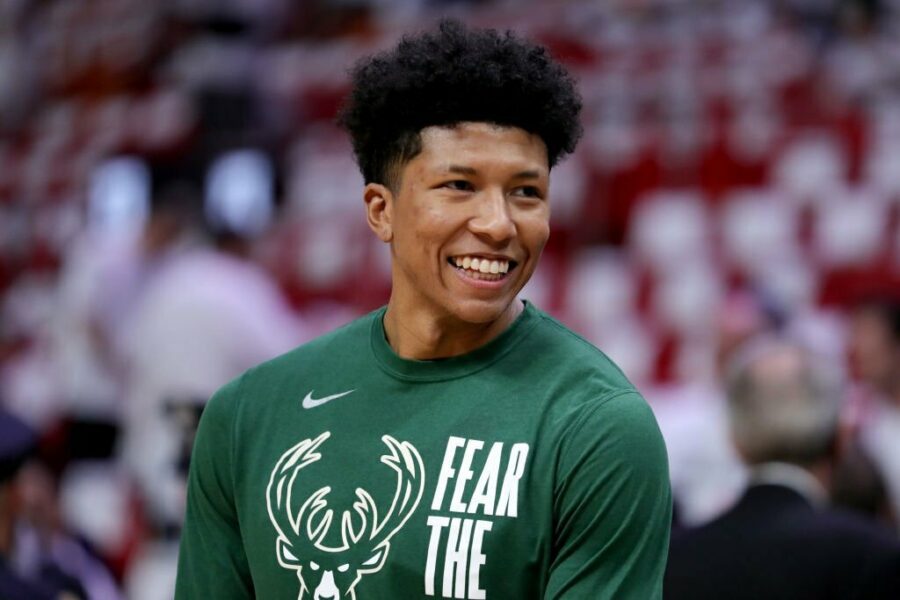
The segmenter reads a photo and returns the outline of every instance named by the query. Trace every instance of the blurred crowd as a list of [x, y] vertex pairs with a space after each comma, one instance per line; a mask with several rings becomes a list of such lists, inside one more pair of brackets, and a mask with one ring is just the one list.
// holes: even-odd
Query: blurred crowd
[[581, 333], [620, 364], [653, 405], [668, 445], [678, 528], [705, 524], [729, 508], [755, 475], [731, 440], [736, 417], [726, 401], [729, 369], [748, 344], [762, 336], [780, 336], [825, 360], [839, 390], [823, 494], [897, 534], [900, 512], [900, 2], [893, 0], [303, 0], [0, 0], [0, 481], [0, 597], [6, 580], [46, 588], [23, 597], [171, 598], [191, 439], [204, 402], [214, 390], [245, 369], [385, 303], [390, 286], [389, 253], [365, 228], [359, 177], [346, 136], [333, 125], [353, 61], [449, 14], [479, 26], [511, 28], [542, 42], [576, 74], [584, 99], [584, 137], [578, 151], [552, 172], [553, 236], [525, 296]]

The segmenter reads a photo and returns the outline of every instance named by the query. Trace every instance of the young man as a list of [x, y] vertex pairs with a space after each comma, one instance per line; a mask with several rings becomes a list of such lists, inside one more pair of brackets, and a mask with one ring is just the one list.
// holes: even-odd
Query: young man
[[580, 102], [572, 79], [542, 49], [512, 36], [443, 23], [437, 31], [401, 41], [397, 48], [359, 65], [354, 74], [354, 89], [341, 119], [351, 134], [366, 184], [364, 196], [369, 226], [392, 250], [392, 293], [388, 306], [245, 374], [215, 395], [204, 413], [194, 451], [179, 569], [177, 598], [640, 598], [660, 598], [670, 519], [670, 498], [664, 445], [649, 408], [625, 377], [602, 353], [517, 296], [533, 272], [549, 234], [549, 170], [562, 155], [572, 151], [579, 135]]

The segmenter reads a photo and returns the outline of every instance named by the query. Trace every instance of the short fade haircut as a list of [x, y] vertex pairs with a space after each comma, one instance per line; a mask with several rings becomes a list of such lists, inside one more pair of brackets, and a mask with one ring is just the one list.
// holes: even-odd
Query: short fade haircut
[[751, 465], [775, 461], [808, 466], [831, 455], [838, 427], [838, 422], [844, 391], [844, 377], [839, 364], [815, 353], [794, 341], [780, 337], [764, 336], [745, 343], [731, 362], [726, 377], [726, 392], [731, 434], [745, 461]]
[[541, 138], [546, 146], [550, 168], [563, 156], [573, 152], [582, 131], [579, 116], [582, 104], [574, 80], [564, 68], [553, 59], [545, 48], [522, 39], [510, 32], [501, 33], [492, 29], [468, 29], [458, 21], [442, 20], [434, 31], [402, 39], [394, 49], [363, 59], [352, 71], [352, 90], [338, 117], [338, 123], [350, 132], [356, 157], [366, 183], [379, 183], [392, 187], [398, 185], [401, 168], [421, 151], [421, 129], [431, 126], [451, 126], [464, 122], [484, 122], [520, 128]]

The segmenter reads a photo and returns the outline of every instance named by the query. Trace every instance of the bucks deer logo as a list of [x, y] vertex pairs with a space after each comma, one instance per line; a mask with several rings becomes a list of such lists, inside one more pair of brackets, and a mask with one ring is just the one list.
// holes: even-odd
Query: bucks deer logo
[[[286, 569], [295, 570], [300, 583], [299, 600], [303, 600], [311, 589], [312, 600], [356, 598], [355, 587], [364, 575], [379, 571], [383, 566], [390, 550], [390, 540], [405, 524], [419, 504], [424, 489], [424, 469], [422, 459], [415, 447], [386, 435], [381, 438], [388, 451], [379, 459], [396, 473], [396, 489], [390, 507], [384, 517], [379, 517], [377, 506], [371, 495], [363, 488], [356, 488], [352, 510], [344, 510], [340, 519], [342, 545], [330, 547], [323, 542], [334, 518], [334, 510], [327, 507], [327, 497], [331, 490], [330, 486], [322, 487], [301, 502], [293, 498], [294, 485], [303, 468], [321, 459], [318, 449], [331, 434], [325, 432], [313, 439], [305, 439], [289, 449], [281, 456], [271, 474], [266, 493], [268, 515], [277, 532], [276, 553], [279, 565]], [[298, 505], [296, 512], [291, 508]]]

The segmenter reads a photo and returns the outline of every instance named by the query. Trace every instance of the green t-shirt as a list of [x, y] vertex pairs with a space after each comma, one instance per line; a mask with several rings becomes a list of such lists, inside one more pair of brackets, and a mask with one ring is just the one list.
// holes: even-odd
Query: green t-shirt
[[186, 520], [181, 544], [176, 597], [180, 599], [411, 598], [523, 599], [528, 598], [659, 599], [667, 549], [671, 507], [665, 448], [651, 410], [616, 366], [600, 351], [528, 303], [524, 311], [507, 330], [486, 345], [466, 355], [436, 361], [414, 361], [398, 357], [385, 340], [382, 309], [251, 370], [219, 391], [205, 408], [195, 443], [189, 479]]

